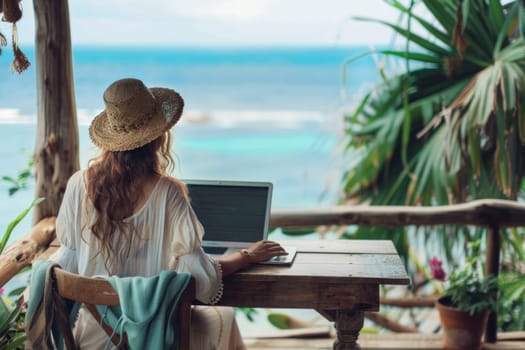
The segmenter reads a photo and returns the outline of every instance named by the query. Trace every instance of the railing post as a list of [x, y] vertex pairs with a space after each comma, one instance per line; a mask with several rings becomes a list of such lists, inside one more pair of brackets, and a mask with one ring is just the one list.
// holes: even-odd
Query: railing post
[[[498, 226], [491, 226], [487, 234], [487, 241], [485, 273], [488, 275], [491, 274], [498, 277], [500, 265], [500, 258], [501, 238]], [[498, 319], [497, 312], [492, 311], [489, 316], [486, 329], [485, 337], [485, 341], [489, 343], [495, 343], [497, 340]]]

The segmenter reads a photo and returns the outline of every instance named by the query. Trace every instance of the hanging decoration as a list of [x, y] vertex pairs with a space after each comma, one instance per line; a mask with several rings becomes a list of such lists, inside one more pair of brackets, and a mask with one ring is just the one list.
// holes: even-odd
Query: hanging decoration
[[[16, 23], [22, 16], [22, 10], [20, 2], [22, 0], [0, 0], [0, 13], [2, 13], [2, 21], [14, 24], [13, 25], [12, 30], [12, 44], [14, 56], [14, 59], [11, 65], [11, 69], [19, 73], [21, 73], [27, 69], [30, 65], [29, 61], [18, 45], [18, 35]], [[7, 46], [7, 38], [0, 32], [0, 54], [2, 54], [1, 47]]]

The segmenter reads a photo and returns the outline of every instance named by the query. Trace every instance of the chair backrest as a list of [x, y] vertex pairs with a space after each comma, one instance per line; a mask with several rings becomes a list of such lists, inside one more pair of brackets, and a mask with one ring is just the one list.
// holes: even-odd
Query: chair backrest
[[[64, 299], [80, 302], [85, 304], [87, 308], [99, 322], [101, 317], [94, 305], [101, 305], [116, 306], [120, 304], [118, 295], [110, 283], [106, 279], [86, 277], [76, 274], [70, 273], [55, 266], [51, 275], [54, 293], [53, 298], [58, 316], [61, 329], [67, 349], [75, 349], [75, 344]], [[191, 305], [195, 298], [195, 281], [192, 277], [190, 282], [179, 299], [178, 305], [174, 314], [174, 324], [177, 324], [179, 328], [179, 350], [190, 350]], [[110, 338], [114, 345], [124, 349], [127, 345], [127, 339], [125, 335], [121, 342], [118, 334], [113, 335], [113, 331], [108, 325], [104, 324], [103, 328]]]

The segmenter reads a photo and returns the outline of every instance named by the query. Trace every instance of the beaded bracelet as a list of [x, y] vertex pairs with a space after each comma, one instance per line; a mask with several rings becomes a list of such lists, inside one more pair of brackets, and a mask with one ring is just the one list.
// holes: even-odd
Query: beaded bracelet
[[247, 250], [249, 249], [241, 249], [239, 252], [241, 255], [244, 261], [248, 263], [251, 263], [251, 258], [252, 254]]

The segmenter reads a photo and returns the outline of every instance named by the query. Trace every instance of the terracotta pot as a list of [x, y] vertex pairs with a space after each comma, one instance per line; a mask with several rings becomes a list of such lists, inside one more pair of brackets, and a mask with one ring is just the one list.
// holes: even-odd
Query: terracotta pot
[[482, 339], [486, 326], [489, 313], [489, 310], [471, 316], [466, 312], [460, 311], [452, 305], [450, 297], [443, 297], [437, 300], [436, 305], [440, 317], [444, 338], [444, 348], [448, 350], [476, 350], [481, 349]]

